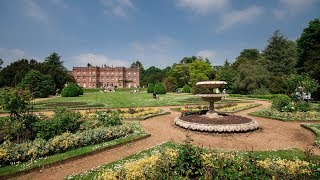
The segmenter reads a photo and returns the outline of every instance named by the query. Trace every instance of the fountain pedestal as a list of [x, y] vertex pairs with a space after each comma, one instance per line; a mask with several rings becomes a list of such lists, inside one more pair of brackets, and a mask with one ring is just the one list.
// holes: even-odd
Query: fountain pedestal
[[222, 98], [228, 96], [227, 94], [197, 94], [198, 97], [199, 95], [202, 99], [203, 100], [209, 102], [209, 109], [207, 113], [206, 114], [207, 117], [214, 118], [218, 118], [223, 116], [219, 115], [218, 114], [214, 109], [214, 102], [220, 101]]

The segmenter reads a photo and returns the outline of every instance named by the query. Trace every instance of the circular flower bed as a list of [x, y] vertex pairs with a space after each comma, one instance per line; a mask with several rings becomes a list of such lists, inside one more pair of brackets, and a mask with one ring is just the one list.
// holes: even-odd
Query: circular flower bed
[[212, 132], [216, 132], [223, 133], [227, 132], [231, 133], [236, 132], [244, 132], [251, 131], [255, 130], [259, 128], [259, 124], [254, 120], [244, 117], [233, 115], [224, 115], [224, 117], [218, 118], [209, 118], [205, 116], [201, 115], [196, 115], [192, 114], [194, 115], [188, 115], [175, 118], [174, 123], [178, 126], [183, 128], [197, 131]]

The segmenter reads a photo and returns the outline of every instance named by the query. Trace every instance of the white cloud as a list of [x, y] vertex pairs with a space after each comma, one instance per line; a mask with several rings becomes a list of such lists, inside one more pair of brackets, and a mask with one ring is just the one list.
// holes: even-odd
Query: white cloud
[[104, 55], [100, 54], [88, 53], [83, 53], [81, 54], [73, 57], [67, 62], [65, 63], [70, 64], [72, 64], [74, 66], [86, 66], [88, 62], [89, 63], [95, 66], [100, 66], [104, 65], [113, 66], [128, 66], [128, 64], [127, 62], [123, 60], [113, 59]]
[[69, 7], [64, 0], [51, 0], [52, 4], [53, 4], [59, 7], [64, 9], [68, 9]]
[[136, 59], [142, 62], [145, 67], [154, 66], [158, 67], [163, 68], [167, 66], [171, 66], [174, 62], [177, 62], [177, 49], [179, 46], [179, 42], [176, 40], [170, 37], [166, 36], [159, 36], [147, 42], [136, 41], [130, 44], [132, 48], [132, 53], [133, 59]]
[[285, 17], [292, 16], [299, 14], [300, 12], [305, 11], [313, 7], [317, 1], [315, 0], [279, 0], [279, 7], [273, 11], [274, 16], [278, 19], [281, 20], [285, 19]]
[[128, 12], [134, 9], [136, 9], [131, 0], [100, 0], [100, 4], [104, 7], [104, 13], [107, 14], [111, 14], [115, 16], [121, 17], [125, 17], [128, 16]]
[[201, 50], [203, 51], [199, 51], [196, 55], [197, 56], [199, 56], [203, 58], [208, 58], [209, 60], [213, 60], [216, 55], [216, 52], [212, 50]]
[[49, 23], [49, 19], [46, 13], [45, 12], [35, 1], [31, 0], [25, 0], [23, 1], [25, 6], [24, 5], [25, 12], [26, 10], [26, 15], [27, 15], [41, 23], [47, 24]]
[[256, 6], [251, 6], [246, 9], [237, 11], [232, 11], [228, 13], [223, 14], [222, 18], [222, 22], [220, 26], [220, 27], [217, 28], [217, 32], [230, 28], [235, 25], [238, 24], [247, 24], [251, 23], [259, 17], [263, 12], [263, 8]]
[[5, 66], [9, 65], [10, 63], [21, 59], [32, 59], [39, 60], [40, 58], [33, 56], [29, 55], [28, 53], [23, 50], [16, 48], [0, 48], [0, 58], [4, 61], [4, 65], [3, 63], [2, 67]]
[[199, 14], [205, 14], [210, 12], [221, 11], [225, 9], [229, 4], [229, 1], [227, 0], [176, 0], [176, 3], [177, 7], [183, 8], [190, 9], [194, 11]]

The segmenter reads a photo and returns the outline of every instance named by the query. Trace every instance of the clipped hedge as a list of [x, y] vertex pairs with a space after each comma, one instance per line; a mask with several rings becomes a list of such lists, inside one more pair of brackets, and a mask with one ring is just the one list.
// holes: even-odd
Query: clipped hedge
[[148, 93], [153, 93], [154, 91], [155, 85], [151, 83], [149, 85], [148, 83], [147, 92]]
[[154, 88], [154, 92], [157, 94], [166, 94], [166, 90], [164, 84], [162, 83], [157, 83]]
[[69, 84], [65, 87], [63, 89], [61, 93], [61, 96], [64, 97], [76, 97], [80, 95], [83, 95], [83, 90], [78, 84], [74, 83], [71, 83]]
[[109, 127], [103, 127], [92, 129], [87, 130], [80, 132], [74, 133], [74, 134], [67, 132], [46, 141], [42, 139], [36, 139], [33, 141], [28, 142], [19, 144], [15, 144], [10, 142], [6, 142], [0, 145], [0, 165], [2, 166], [15, 163], [27, 161], [31, 159], [34, 159], [67, 151], [73, 149], [112, 140], [118, 138], [123, 137], [133, 132], [133, 128], [128, 125], [121, 125], [123, 126]]
[[185, 93], [190, 93], [191, 91], [191, 87], [186, 84], [183, 86], [182, 92]]

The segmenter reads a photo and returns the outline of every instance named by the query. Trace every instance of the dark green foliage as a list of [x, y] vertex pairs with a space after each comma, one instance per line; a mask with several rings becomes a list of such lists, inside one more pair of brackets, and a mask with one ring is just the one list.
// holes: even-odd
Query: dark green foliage
[[61, 96], [64, 97], [76, 97], [80, 95], [83, 95], [83, 90], [78, 84], [74, 83], [70, 83], [65, 87], [64, 87], [61, 93]]
[[178, 89], [178, 84], [176, 79], [174, 77], [170, 76], [169, 76], [164, 80], [164, 84], [166, 88], [166, 89], [168, 92], [172, 92], [176, 91], [177, 87]]
[[31, 59], [32, 60], [22, 59], [17, 61], [16, 61], [5, 67], [0, 71], [0, 87], [6, 87], [4, 86], [11, 87], [15, 87], [25, 76], [32, 68], [41, 72], [44, 72], [44, 68], [42, 63], [36, 62], [38, 61]]
[[237, 69], [241, 64], [246, 63], [255, 63], [260, 57], [260, 53], [258, 49], [244, 49], [236, 59], [236, 61], [232, 64], [232, 68], [235, 69]]
[[289, 105], [291, 102], [291, 98], [286, 95], [279, 94], [279, 95], [272, 100], [272, 108], [277, 109], [279, 111], [284, 111], [285, 109], [285, 107], [289, 106]]
[[278, 30], [274, 32], [272, 37], [268, 40], [268, 44], [264, 50], [263, 52], [263, 56], [267, 66], [267, 70], [270, 71], [272, 76], [278, 76], [287, 75], [295, 72], [295, 67], [297, 63], [297, 51], [295, 42], [289, 40], [282, 34], [281, 34], [279, 30]]
[[30, 70], [25, 76], [22, 80], [18, 85], [20, 87], [24, 88], [29, 89], [35, 98], [44, 98], [55, 93], [55, 85], [51, 76], [49, 75], [45, 75], [36, 70]]
[[104, 112], [100, 111], [97, 111], [96, 114], [95, 119], [99, 120], [98, 121], [98, 126], [110, 126], [121, 125], [123, 124], [122, 120], [123, 120], [119, 115], [118, 113], [113, 111], [109, 113]]
[[318, 82], [310, 77], [308, 74], [302, 74], [300, 75], [296, 74], [292, 74], [292, 75], [287, 76], [284, 81], [284, 86], [287, 94], [293, 95], [295, 91], [296, 91], [298, 87], [301, 87], [307, 92], [313, 93], [315, 91], [320, 87]]
[[74, 82], [74, 81], [73, 77], [69, 74], [67, 70], [63, 65], [63, 61], [60, 60], [60, 56], [56, 53], [55, 52], [49, 55], [45, 60], [43, 64], [45, 70], [45, 74], [49, 75], [52, 77], [57, 89], [61, 90], [62, 88], [63, 90], [64, 85], [69, 82]]
[[23, 114], [29, 112], [30, 108], [31, 108], [30, 104], [31, 96], [30, 92], [27, 90], [20, 89], [16, 88], [4, 88], [0, 89], [0, 108], [7, 111], [14, 117], [19, 117]]
[[147, 89], [147, 93], [153, 93], [154, 91], [154, 86], [155, 88], [154, 84], [150, 83], [149, 82]]
[[34, 124], [34, 128], [37, 134], [37, 137], [48, 140], [49, 139], [57, 135], [59, 135], [67, 131], [72, 132], [76, 132], [79, 128], [81, 123], [79, 119], [80, 119], [81, 115], [82, 114], [74, 112], [64, 109], [57, 109], [55, 112], [54, 116], [52, 119], [39, 121]]
[[157, 94], [166, 94], [166, 90], [164, 85], [162, 84], [164, 83], [157, 83], [154, 88], [154, 92]]
[[297, 102], [294, 107], [295, 107], [296, 111], [302, 112], [306, 112], [311, 110], [311, 104], [307, 102], [299, 101], [301, 102]]
[[161, 69], [154, 66], [152, 66], [150, 67], [144, 71], [143, 76], [144, 77], [140, 78], [143, 84], [144, 85], [148, 85], [146, 84], [151, 83], [156, 84], [158, 82], [162, 82], [164, 79], [166, 75], [166, 73], [163, 69], [162, 71]]
[[185, 93], [190, 93], [191, 91], [191, 87], [186, 84], [183, 86], [182, 92]]
[[180, 175], [180, 176], [192, 178], [193, 177], [198, 177], [203, 175], [203, 164], [201, 154], [202, 154], [202, 150], [200, 147], [196, 147], [191, 144], [192, 139], [187, 135], [187, 139], [185, 141], [185, 145], [181, 148], [180, 148], [178, 152], [178, 156], [176, 160], [177, 166], [176, 166], [174, 171]]

